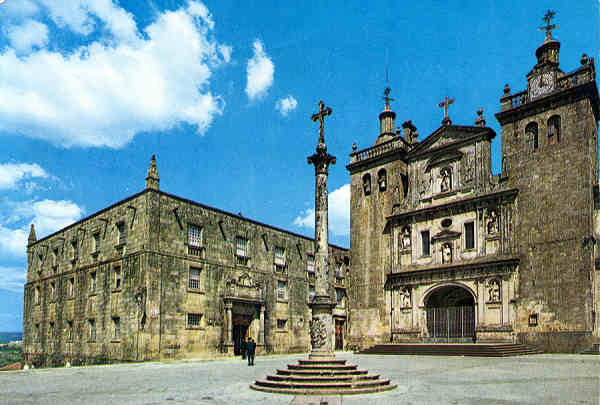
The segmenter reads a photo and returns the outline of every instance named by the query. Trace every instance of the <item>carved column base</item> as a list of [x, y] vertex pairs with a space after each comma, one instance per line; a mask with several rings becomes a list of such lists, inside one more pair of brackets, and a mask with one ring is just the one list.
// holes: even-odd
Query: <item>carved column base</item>
[[312, 318], [310, 322], [311, 351], [309, 355], [309, 359], [313, 360], [323, 360], [334, 359], [335, 355], [333, 351], [333, 321], [332, 310], [337, 304], [331, 301], [330, 296], [323, 294], [317, 294], [310, 305], [312, 312]]

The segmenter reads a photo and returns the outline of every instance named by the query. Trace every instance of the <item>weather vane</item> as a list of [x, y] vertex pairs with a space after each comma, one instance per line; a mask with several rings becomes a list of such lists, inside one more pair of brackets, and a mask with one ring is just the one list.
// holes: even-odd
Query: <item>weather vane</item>
[[539, 27], [539, 30], [545, 30], [546, 32], [545, 40], [547, 41], [552, 39], [551, 35], [551, 31], [559, 26], [555, 24], [551, 24], [552, 19], [556, 16], [556, 12], [552, 10], [547, 10], [547, 11], [543, 18], [542, 19], [546, 24], [545, 26]]

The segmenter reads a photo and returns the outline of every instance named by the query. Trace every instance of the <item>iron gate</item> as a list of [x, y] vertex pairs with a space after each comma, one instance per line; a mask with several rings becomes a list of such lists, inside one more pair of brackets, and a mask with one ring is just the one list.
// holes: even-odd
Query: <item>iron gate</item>
[[475, 306], [460, 306], [458, 307], [449, 307], [427, 308], [427, 326], [429, 334], [429, 338], [438, 341], [465, 341], [472, 340], [475, 335]]

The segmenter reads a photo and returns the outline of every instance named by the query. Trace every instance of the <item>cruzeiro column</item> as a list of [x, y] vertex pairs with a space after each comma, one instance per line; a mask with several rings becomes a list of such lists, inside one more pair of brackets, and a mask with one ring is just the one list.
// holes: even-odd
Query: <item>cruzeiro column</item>
[[327, 107], [320, 100], [319, 105], [319, 111], [311, 116], [314, 122], [319, 121], [319, 138], [315, 154], [308, 157], [308, 164], [314, 165], [315, 171], [315, 257], [316, 274], [315, 294], [311, 303], [312, 317], [310, 324], [311, 351], [309, 359], [319, 359], [335, 357], [332, 349], [333, 333], [332, 309], [335, 305], [329, 294], [328, 205], [328, 170], [330, 164], [335, 164], [337, 158], [327, 153], [324, 137], [324, 118], [332, 113], [331, 108]]

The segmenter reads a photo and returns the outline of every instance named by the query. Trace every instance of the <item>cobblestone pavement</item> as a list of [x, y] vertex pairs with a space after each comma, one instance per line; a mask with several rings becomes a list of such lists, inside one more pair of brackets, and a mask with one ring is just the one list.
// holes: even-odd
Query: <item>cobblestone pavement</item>
[[[337, 353], [337, 357], [347, 359], [374, 374], [378, 373], [398, 385], [397, 389], [385, 393], [331, 398], [328, 405], [389, 404], [458, 404], [462, 405], [481, 404], [600, 404], [600, 356], [570, 355], [540, 355], [504, 358], [440, 357], [436, 356], [380, 356]], [[321, 398], [304, 398], [258, 392], [248, 389], [251, 382], [306, 356], [302, 355], [257, 357], [255, 367], [248, 367], [246, 362], [238, 358], [207, 361], [178, 361], [35, 370], [0, 373], [0, 404], [72, 404], [97, 405], [138, 404], [142, 405], [165, 404], [169, 405], [190, 404], [202, 405], [225, 404], [295, 404], [320, 404]]]

